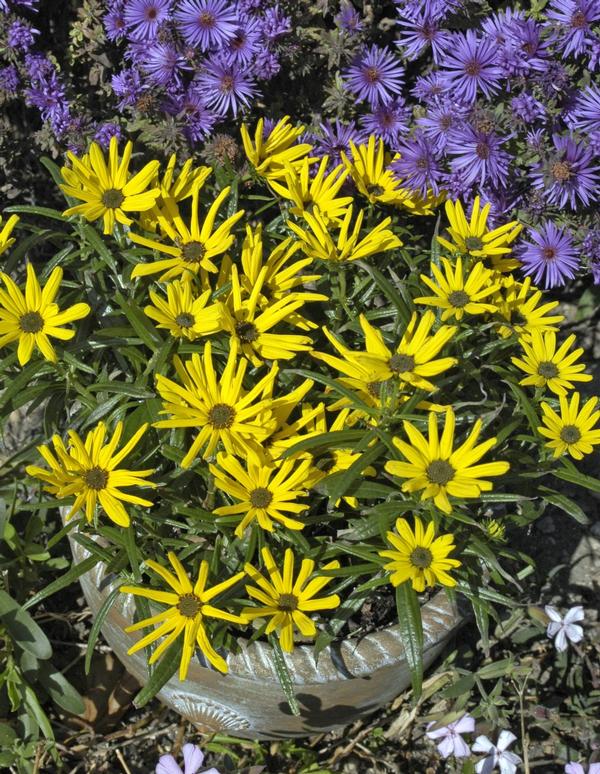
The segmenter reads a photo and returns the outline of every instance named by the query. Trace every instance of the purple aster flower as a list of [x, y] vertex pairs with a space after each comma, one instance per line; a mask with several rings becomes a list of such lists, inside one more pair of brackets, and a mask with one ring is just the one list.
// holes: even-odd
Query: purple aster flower
[[596, 196], [598, 183], [598, 166], [591, 149], [575, 141], [572, 137], [553, 134], [554, 151], [549, 159], [536, 165], [532, 171], [533, 187], [544, 190], [548, 203], [563, 207], [569, 202], [571, 209], [576, 209], [577, 198], [587, 207], [590, 202], [590, 197]]
[[[468, 715], [464, 716], [450, 723], [446, 726], [430, 731], [425, 732], [427, 737], [437, 742], [436, 746], [440, 755], [445, 759], [451, 756], [459, 758], [465, 758], [470, 756], [470, 748], [462, 738], [462, 734], [466, 734], [473, 733], [475, 729], [475, 722], [474, 718]], [[436, 723], [430, 723], [427, 728], [431, 728]]]
[[94, 141], [98, 143], [103, 149], [109, 149], [110, 141], [113, 136], [119, 140], [122, 138], [122, 134], [120, 126], [114, 123], [108, 122], [109, 123], [102, 124], [98, 126], [94, 135]]
[[437, 101], [441, 97], [448, 91], [448, 87], [442, 73], [435, 71], [426, 76], [420, 76], [416, 78], [415, 85], [410, 92], [418, 99], [428, 103]]
[[416, 123], [422, 129], [423, 133], [429, 140], [433, 142], [437, 150], [441, 152], [445, 149], [450, 133], [454, 131], [462, 125], [466, 117], [466, 110], [456, 103], [449, 100], [441, 101], [429, 107], [425, 116], [417, 119]]
[[39, 30], [35, 29], [28, 23], [21, 20], [15, 20], [9, 27], [7, 37], [8, 46], [14, 49], [18, 49], [24, 51], [28, 51], [35, 42], [35, 36], [40, 34]]
[[265, 49], [260, 50], [256, 56], [252, 70], [252, 74], [264, 81], [270, 79], [279, 73], [281, 66], [279, 59], [276, 54], [265, 48]]
[[234, 5], [226, 0], [183, 0], [178, 7], [174, 14], [178, 29], [186, 42], [193, 46], [197, 46], [204, 52], [224, 45], [235, 37], [238, 27], [238, 17]]
[[524, 92], [511, 100], [511, 108], [514, 120], [529, 124], [537, 120], [545, 117], [546, 113], [545, 106], [531, 95]]
[[230, 58], [239, 63], [246, 65], [250, 64], [262, 47], [260, 39], [261, 33], [261, 27], [259, 20], [246, 17], [241, 20], [234, 36], [227, 45], [227, 52]]
[[205, 70], [198, 76], [197, 83], [203, 88], [206, 105], [213, 108], [217, 113], [224, 115], [229, 112], [236, 116], [240, 105], [249, 106], [249, 100], [254, 97], [256, 93], [254, 80], [247, 71], [234, 62], [221, 56], [216, 56], [206, 62]]
[[450, 171], [450, 173], [443, 176], [443, 189], [447, 190], [449, 198], [456, 200], [457, 199], [466, 200], [470, 194], [471, 185], [466, 179], [464, 170], [459, 167], [456, 167]]
[[572, 80], [570, 73], [561, 62], [555, 60], [544, 62], [544, 66], [542, 71], [536, 79], [540, 83], [545, 95], [549, 98], [554, 98], [559, 93], [570, 87]]
[[334, 16], [334, 22], [339, 29], [349, 35], [356, 35], [362, 31], [363, 27], [363, 23], [362, 18], [351, 3], [342, 1], [340, 12]]
[[360, 120], [362, 125], [368, 135], [375, 134], [383, 139], [386, 144], [395, 147], [400, 135], [409, 131], [410, 110], [405, 105], [403, 98], [399, 97], [386, 104], [381, 105], [374, 109], [372, 113], [362, 116]]
[[273, 41], [282, 36], [290, 33], [292, 28], [291, 18], [281, 12], [277, 5], [266, 9], [263, 16], [263, 21], [262, 30], [263, 34], [269, 41]]
[[312, 135], [309, 140], [313, 145], [313, 152], [320, 157], [327, 155], [330, 159], [333, 166], [338, 165], [341, 161], [341, 152], [348, 153], [350, 148], [350, 141], [357, 143], [359, 139], [358, 132], [354, 120], [348, 124], [342, 124], [337, 118], [335, 123], [328, 121], [319, 125], [321, 133]]
[[579, 265], [579, 259], [571, 235], [568, 231], [558, 228], [551, 220], [546, 220], [538, 230], [529, 229], [529, 236], [532, 241], [521, 244], [518, 251], [518, 256], [522, 264], [522, 269], [525, 275], [532, 275], [534, 284], [538, 285], [543, 281], [543, 287], [547, 289], [564, 285], [566, 280], [574, 277]]
[[553, 0], [546, 10], [547, 20], [555, 24], [556, 36], [556, 42], [561, 51], [566, 55], [573, 54], [577, 56], [581, 54], [586, 50], [591, 29], [591, 23], [600, 20], [600, 5], [597, 0]]
[[122, 8], [112, 8], [103, 18], [104, 26], [108, 40], [117, 41], [124, 37], [126, 32], [126, 23]]
[[118, 108], [121, 112], [125, 107], [135, 105], [138, 100], [148, 88], [148, 85], [142, 83], [142, 79], [140, 74], [137, 69], [131, 68], [125, 68], [118, 74], [112, 76], [111, 83], [112, 88], [115, 94], [121, 98], [118, 104]]
[[207, 107], [203, 96], [192, 83], [183, 94], [173, 96], [165, 103], [164, 108], [169, 114], [175, 116], [185, 124], [184, 132], [190, 141], [194, 143], [209, 136], [220, 117], [212, 110]]
[[512, 42], [515, 50], [520, 52], [529, 68], [533, 70], [541, 70], [545, 67], [544, 62], [548, 56], [548, 41], [543, 38], [543, 27], [532, 19], [526, 19], [521, 21], [513, 27]]
[[357, 96], [358, 100], [367, 100], [372, 108], [389, 101], [401, 90], [404, 70], [390, 50], [373, 45], [369, 48], [364, 50], [352, 66], [348, 68], [344, 74], [347, 85]]
[[470, 124], [466, 124], [450, 134], [446, 148], [447, 153], [453, 157], [450, 163], [453, 170], [461, 169], [464, 181], [469, 185], [476, 183], [480, 186], [490, 182], [495, 186], [502, 186], [506, 185], [511, 156], [501, 147], [508, 138], [502, 138], [494, 132], [477, 131]]
[[588, 68], [591, 72], [595, 72], [600, 69], [600, 38], [595, 35], [591, 35], [589, 42], [589, 53]]
[[450, 33], [440, 27], [441, 21], [436, 17], [421, 11], [412, 17], [401, 17], [397, 24], [403, 29], [396, 43], [403, 51], [404, 56], [412, 61], [422, 54], [424, 50], [431, 46], [433, 62], [439, 64], [451, 39]]
[[16, 94], [19, 86], [19, 76], [16, 67], [10, 65], [0, 69], [0, 90], [2, 90], [11, 96]]
[[124, 9], [124, 18], [130, 38], [136, 41], [149, 41], [155, 39], [161, 25], [170, 17], [171, 0], [127, 0]]
[[574, 129], [584, 132], [590, 132], [600, 127], [600, 88], [593, 83], [583, 90], [578, 97], [574, 107], [570, 114], [571, 124]]
[[150, 81], [156, 85], [165, 86], [174, 80], [178, 80], [180, 70], [185, 67], [186, 61], [174, 45], [167, 43], [161, 43], [157, 42], [148, 46], [142, 64], [143, 69], [148, 73]]
[[68, 103], [66, 98], [65, 89], [56, 72], [52, 71], [49, 75], [33, 83], [36, 83], [26, 90], [25, 95], [27, 104], [39, 108], [43, 121], [49, 121], [59, 126], [67, 119], [68, 109]]
[[589, 268], [593, 277], [594, 284], [600, 284], [600, 228], [594, 228], [589, 230], [581, 244], [581, 252], [587, 257]]
[[449, 45], [444, 63], [443, 75], [449, 88], [453, 91], [457, 99], [470, 104], [474, 103], [479, 89], [488, 98], [494, 94], [498, 87], [502, 73], [497, 64], [497, 47], [494, 41], [488, 38], [479, 40], [473, 30], [467, 30], [464, 35], [455, 33]]
[[29, 78], [33, 81], [39, 80], [44, 78], [54, 71], [54, 66], [45, 55], [33, 53], [35, 54], [26, 54], [25, 59], [25, 64]]
[[418, 192], [425, 197], [430, 188], [436, 196], [439, 192], [439, 184], [442, 174], [442, 170], [439, 163], [440, 159], [433, 144], [427, 139], [423, 133], [418, 133], [411, 137], [401, 142], [398, 148], [401, 157], [392, 161], [390, 166], [396, 176], [405, 187]]

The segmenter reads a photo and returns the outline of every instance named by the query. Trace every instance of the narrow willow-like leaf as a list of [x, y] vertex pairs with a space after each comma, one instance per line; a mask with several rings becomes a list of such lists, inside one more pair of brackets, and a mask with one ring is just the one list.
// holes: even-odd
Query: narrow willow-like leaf
[[410, 580], [399, 585], [396, 589], [396, 604], [401, 638], [407, 662], [411, 672], [412, 687], [415, 701], [419, 698], [422, 690], [423, 670], [423, 634], [421, 612], [418, 598]]
[[88, 675], [90, 670], [94, 649], [97, 640], [103, 623], [107, 615], [115, 600], [119, 595], [120, 591], [120, 587], [116, 587], [110, 593], [103, 602], [100, 608], [95, 615], [94, 620], [88, 638], [85, 660], [85, 674]]
[[278, 640], [275, 636], [268, 637], [272, 648], [273, 663], [281, 686], [290, 708], [293, 715], [300, 716], [300, 709], [294, 693], [294, 684], [290, 673], [286, 663], [284, 655]]
[[4, 213], [29, 214], [39, 215], [43, 217], [46, 217], [63, 222], [67, 222], [67, 219], [57, 210], [51, 208], [31, 205], [15, 205], [4, 208]]
[[564, 468], [552, 471], [554, 476], [565, 481], [579, 485], [595, 492], [600, 492], [600, 480], [590, 476]]
[[347, 492], [353, 482], [362, 476], [363, 471], [373, 462], [379, 458], [386, 447], [381, 442], [377, 442], [375, 445], [368, 449], [345, 470], [327, 477], [323, 482], [332, 502], [335, 502]]
[[367, 262], [357, 261], [358, 264], [369, 273], [382, 292], [396, 308], [403, 323], [406, 325], [409, 321], [411, 317], [411, 312], [401, 294], [383, 274], [379, 269]]
[[534, 434], [537, 434], [537, 428], [542, 423], [536, 411], [524, 390], [507, 380], [503, 381], [510, 388], [527, 418], [529, 424]]
[[352, 448], [365, 437], [367, 431], [355, 430], [344, 430], [342, 431], [336, 431], [315, 435], [297, 442], [292, 446], [284, 450], [281, 456], [284, 459], [303, 451], [309, 451], [320, 448]]
[[91, 556], [74, 566], [68, 571], [26, 601], [23, 606], [24, 610], [35, 606], [44, 599], [60, 591], [78, 580], [82, 575], [90, 570], [98, 564], [98, 558]]
[[545, 501], [561, 509], [579, 523], [584, 525], [588, 524], [590, 520], [581, 507], [577, 503], [567, 496], [561, 493], [555, 491], [542, 485], [537, 488]]
[[341, 395], [349, 399], [353, 406], [357, 408], [371, 416], [376, 416], [380, 413], [378, 409], [372, 407], [363, 402], [358, 396], [358, 394], [347, 388], [339, 382], [332, 378], [316, 372], [305, 369], [286, 369], [285, 373], [292, 373], [320, 383], [330, 388]]
[[139, 709], [151, 701], [162, 688], [175, 673], [180, 663], [183, 638], [179, 637], [166, 651], [161, 657], [157, 665], [153, 670], [142, 690], [137, 694], [133, 701], [134, 706]]
[[52, 647], [47, 637], [25, 608], [4, 591], [0, 589], [0, 618], [11, 639], [23, 650], [42, 660], [49, 659], [52, 655]]

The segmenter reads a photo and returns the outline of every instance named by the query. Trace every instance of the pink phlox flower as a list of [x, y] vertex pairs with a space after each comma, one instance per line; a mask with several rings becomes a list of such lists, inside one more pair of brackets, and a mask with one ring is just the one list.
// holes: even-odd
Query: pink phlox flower
[[[469, 757], [470, 753], [470, 748], [462, 738], [461, 734], [472, 733], [475, 727], [475, 719], [467, 714], [456, 720], [443, 727], [430, 731], [426, 731], [426, 736], [433, 740], [441, 740], [437, 745], [437, 749], [441, 756], [446, 759], [451, 756], [459, 758]], [[430, 723], [428, 727], [430, 728], [435, 723]]]
[[[566, 765], [564, 770], [565, 774], [586, 774], [586, 773], [582, 764], [574, 762], [570, 762]], [[591, 763], [587, 771], [587, 774], [600, 774], [600, 763]]]
[[515, 774], [518, 765], [522, 762], [520, 757], [514, 753], [508, 751], [507, 748], [518, 738], [508, 730], [502, 730], [499, 735], [497, 744], [495, 745], [485, 736], [478, 736], [472, 747], [472, 752], [480, 752], [487, 753], [486, 757], [477, 763], [475, 769], [478, 774], [491, 774], [497, 766], [502, 774]]
[[[197, 774], [204, 761], [204, 754], [198, 747], [190, 743], [186, 743], [183, 747], [182, 751], [184, 760], [184, 767], [183, 772], [173, 756], [169, 754], [161, 756], [155, 770], [155, 774]], [[218, 770], [213, 767], [202, 772], [202, 774], [220, 774]]]
[[569, 641], [575, 644], [583, 639], [583, 628], [575, 622], [584, 620], [584, 612], [582, 606], [576, 606], [569, 609], [563, 618], [560, 614], [557, 609], [547, 604], [544, 609], [550, 620], [547, 629], [547, 636], [554, 639], [554, 643], [557, 651], [561, 652], [567, 649]]

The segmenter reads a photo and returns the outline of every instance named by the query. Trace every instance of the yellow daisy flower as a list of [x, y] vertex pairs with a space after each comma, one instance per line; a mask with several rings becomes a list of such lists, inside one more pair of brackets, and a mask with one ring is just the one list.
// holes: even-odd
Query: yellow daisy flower
[[297, 127], [290, 126], [290, 116], [284, 116], [273, 128], [265, 138], [264, 129], [264, 118], [259, 119], [254, 134], [253, 143], [247, 125], [242, 123], [241, 132], [244, 149], [247, 157], [257, 173], [269, 180], [285, 177], [286, 165], [295, 163], [304, 157], [312, 150], [312, 145], [305, 143], [295, 144], [306, 128], [302, 125]]
[[375, 136], [371, 134], [367, 144], [356, 145], [350, 140], [351, 161], [343, 151], [341, 157], [357, 187], [358, 191], [373, 204], [377, 202], [398, 205], [411, 198], [410, 192], [403, 188], [391, 170], [386, 165], [386, 157], [383, 140], [376, 140]]
[[172, 418], [155, 422], [154, 426], [159, 428], [190, 427], [199, 428], [199, 432], [181, 463], [182, 468], [188, 468], [203, 448], [203, 459], [210, 457], [220, 442], [229, 454], [245, 456], [260, 449], [259, 444], [273, 432], [275, 423], [270, 410], [270, 395], [278, 369], [276, 365], [246, 393], [241, 384], [249, 361], [242, 359], [238, 361], [238, 349], [234, 342], [231, 348], [225, 368], [219, 379], [214, 369], [210, 342], [206, 342], [202, 358], [196, 353], [185, 363], [178, 357], [174, 357], [174, 365], [182, 385], [160, 374], [156, 375], [157, 389], [163, 400], [164, 409], [159, 413], [170, 414]]
[[360, 360], [363, 366], [374, 368], [377, 375], [377, 381], [383, 382], [395, 377], [416, 388], [432, 391], [436, 388], [426, 377], [436, 376], [458, 363], [456, 358], [450, 357], [435, 359], [440, 351], [450, 340], [457, 330], [456, 326], [443, 325], [432, 335], [431, 330], [436, 321], [435, 314], [428, 310], [421, 317], [414, 312], [402, 338], [395, 351], [390, 350], [385, 343], [381, 332], [370, 325], [365, 316], [361, 314], [359, 319], [366, 341], [367, 352], [355, 352], [353, 359]]
[[483, 491], [492, 491], [492, 483], [480, 477], [504, 475], [509, 469], [509, 462], [497, 462], [475, 465], [496, 443], [495, 437], [477, 445], [483, 421], [477, 420], [467, 439], [454, 451], [455, 414], [450, 406], [446, 412], [444, 429], [440, 440], [438, 433], [437, 418], [433, 412], [429, 414], [428, 421], [429, 439], [425, 438], [411, 422], [404, 420], [403, 425], [410, 443], [395, 437], [393, 442], [407, 461], [387, 461], [384, 469], [392, 475], [408, 479], [402, 486], [402, 491], [411, 493], [422, 490], [421, 500], [433, 498], [436, 506], [445, 513], [451, 513], [449, 496], [463, 498], [478, 498]]
[[312, 341], [310, 337], [294, 334], [274, 333], [270, 332], [278, 323], [289, 320], [290, 316], [304, 305], [304, 300], [300, 295], [293, 292], [281, 299], [260, 308], [258, 303], [268, 267], [263, 268], [248, 300], [242, 300], [242, 290], [236, 265], [231, 268], [231, 294], [227, 303], [224, 327], [236, 342], [241, 353], [256, 366], [261, 365], [263, 360], [291, 359], [299, 352], [312, 350]]
[[[261, 278], [261, 283], [258, 304], [261, 308], [273, 302], [287, 297], [290, 292], [294, 293], [296, 298], [305, 301], [327, 301], [328, 297], [323, 294], [302, 289], [307, 283], [319, 280], [321, 275], [303, 273], [312, 262], [312, 258], [303, 258], [289, 263], [302, 246], [297, 242], [293, 243], [292, 237], [288, 237], [277, 245], [265, 260], [262, 236], [262, 226], [260, 222], [254, 230], [250, 225], [246, 225], [246, 233], [241, 254], [242, 273], [239, 278], [240, 285], [247, 296], [251, 296]], [[317, 324], [307, 319], [296, 311], [288, 315], [287, 321], [295, 327], [305, 330], [317, 328]], [[267, 269], [262, 276], [263, 268]]]
[[592, 381], [593, 376], [583, 373], [586, 365], [574, 363], [583, 353], [583, 348], [578, 348], [569, 354], [568, 351], [577, 338], [574, 334], [570, 335], [557, 351], [556, 344], [556, 334], [552, 331], [541, 332], [535, 329], [531, 332], [529, 340], [520, 340], [524, 353], [523, 358], [511, 357], [513, 364], [529, 375], [520, 381], [520, 385], [529, 385], [541, 388], [546, 387], [559, 396], [566, 395], [567, 391], [574, 388], [574, 381], [587, 382]]
[[511, 245], [522, 230], [522, 225], [515, 221], [510, 222], [491, 231], [487, 229], [487, 220], [492, 205], [488, 203], [480, 210], [480, 197], [476, 196], [472, 206], [470, 218], [467, 222], [461, 202], [446, 201], [445, 208], [450, 225], [447, 231], [452, 241], [438, 236], [438, 242], [453, 253], [459, 253], [481, 259], [486, 258], [490, 259], [492, 268], [505, 272], [510, 272], [519, 267], [521, 263], [516, 259], [501, 257], [511, 253]]
[[154, 473], [154, 469], [132, 470], [116, 468], [119, 464], [135, 447], [149, 426], [146, 422], [120, 450], [116, 451], [123, 432], [123, 422], [118, 422], [110, 441], [106, 442], [106, 425], [101, 421], [87, 436], [84, 443], [75, 431], [68, 430], [69, 444], [67, 448], [58, 434], [53, 437], [54, 453], [45, 445], [36, 447], [49, 466], [50, 470], [31, 465], [26, 468], [27, 473], [47, 483], [45, 490], [61, 499], [75, 495], [75, 501], [66, 516], [68, 520], [84, 508], [86, 520], [91, 523], [98, 503], [113, 522], [122, 527], [128, 527], [131, 520], [123, 505], [124, 501], [148, 507], [152, 506], [152, 502], [122, 491], [121, 487], [138, 486], [157, 487], [155, 483], [143, 480]]
[[[306, 613], [329, 609], [334, 609], [340, 605], [340, 598], [337, 594], [319, 598], [314, 597], [334, 578], [319, 575], [309, 580], [314, 571], [315, 563], [312, 559], [303, 559], [297, 576], [294, 581], [294, 556], [291, 549], [286, 549], [282, 574], [278, 569], [271, 553], [265, 546], [261, 552], [266, 570], [269, 576], [269, 581], [250, 564], [245, 564], [245, 572], [258, 587], [246, 585], [247, 594], [264, 605], [260, 607], [246, 607], [241, 612], [247, 619], [266, 618], [270, 619], [265, 630], [266, 635], [277, 631], [282, 649], [286, 652], [292, 652], [294, 645], [294, 629], [297, 628], [304, 637], [314, 638], [317, 632], [315, 623]], [[323, 570], [339, 569], [340, 563], [334, 560], [323, 566]]]
[[416, 592], [423, 592], [426, 586], [432, 588], [438, 583], [447, 587], [456, 586], [456, 581], [448, 574], [449, 570], [459, 567], [462, 562], [447, 557], [455, 548], [453, 534], [445, 534], [435, 537], [435, 528], [433, 522], [429, 522], [425, 530], [420, 518], [414, 517], [414, 532], [405, 518], [396, 519], [397, 534], [391, 531], [386, 532], [387, 541], [392, 545], [394, 550], [384, 550], [378, 552], [381, 557], [393, 560], [383, 567], [391, 573], [390, 582], [396, 587], [409, 580]]
[[208, 305], [211, 294], [209, 289], [197, 297], [192, 296], [191, 282], [174, 280], [166, 285], [167, 296], [166, 300], [150, 289], [149, 294], [154, 306], [149, 305], [144, 308], [145, 314], [157, 323], [158, 328], [167, 329], [173, 337], [186, 338], [191, 341], [200, 337], [216, 333], [224, 328], [224, 322], [225, 310], [221, 302]]
[[593, 397], [588, 400], [580, 411], [579, 408], [581, 396], [578, 392], [574, 392], [569, 403], [564, 395], [560, 395], [560, 415], [546, 403], [542, 402], [541, 406], [544, 416], [542, 417], [543, 427], [537, 427], [540, 434], [549, 439], [545, 446], [553, 450], [553, 457], [560, 457], [566, 452], [576, 460], [581, 460], [585, 454], [592, 454], [594, 445], [600, 444], [600, 429], [594, 429], [600, 418], [600, 410], [596, 410], [599, 398]]
[[131, 273], [132, 278], [164, 272], [158, 281], [167, 281], [181, 275], [190, 277], [189, 273], [198, 274], [202, 269], [217, 273], [218, 269], [212, 259], [228, 250], [235, 238], [231, 231], [232, 227], [244, 216], [244, 210], [240, 210], [228, 218], [215, 229], [215, 221], [220, 207], [230, 193], [230, 187], [224, 188], [211, 205], [201, 225], [199, 221], [199, 190], [197, 186], [192, 194], [191, 213], [191, 222], [189, 228], [184, 222], [174, 202], [167, 200], [164, 207], [169, 216], [159, 215], [159, 226], [174, 244], [170, 245], [130, 232], [129, 237], [135, 243], [158, 251], [171, 257], [145, 264], [137, 264]]
[[61, 171], [64, 182], [60, 186], [64, 193], [85, 203], [66, 209], [63, 215], [82, 214], [88, 222], [103, 218], [105, 234], [112, 234], [116, 222], [129, 226], [133, 221], [126, 213], [146, 211], [153, 207], [160, 193], [159, 187], [147, 190], [159, 167], [159, 161], [151, 161], [131, 178], [129, 174], [129, 166], [133, 145], [131, 141], [127, 143], [120, 162], [118, 155], [118, 139], [113, 136], [110, 140], [108, 165], [105, 160], [100, 146], [92, 142], [88, 154], [81, 160], [68, 150], [67, 157], [71, 163], [71, 168], [63, 167]]
[[304, 528], [304, 523], [288, 516], [285, 512], [299, 514], [310, 506], [295, 501], [307, 494], [305, 482], [311, 463], [310, 458], [297, 463], [292, 460], [286, 460], [274, 465], [267, 462], [264, 456], [253, 454], [248, 456], [244, 466], [233, 456], [220, 453], [217, 456], [217, 465], [209, 465], [209, 469], [214, 476], [215, 486], [225, 492], [238, 501], [234, 505], [223, 506], [213, 509], [216, 515], [232, 515], [243, 514], [243, 518], [236, 528], [235, 535], [241, 539], [247, 526], [256, 520], [260, 528], [270, 532], [274, 532], [274, 522], [278, 522], [288, 529], [299, 530]]
[[329, 161], [328, 156], [324, 156], [320, 161], [316, 174], [312, 174], [311, 163], [306, 158], [294, 165], [286, 165], [285, 173], [280, 181], [270, 180], [270, 185], [273, 190], [282, 197], [292, 202], [291, 213], [297, 216], [301, 216], [307, 211], [311, 212], [318, 209], [322, 216], [329, 219], [338, 217], [343, 213], [346, 206], [353, 201], [351, 196], [337, 196], [349, 173], [341, 163], [326, 174]]
[[[360, 234], [365, 212], [360, 210], [352, 227], [353, 206], [351, 204], [343, 214], [341, 224], [329, 222], [317, 211], [303, 213], [305, 226], [288, 221], [287, 225], [301, 240], [302, 249], [312, 259], [339, 262], [348, 262], [379, 254], [402, 246], [402, 241], [387, 228], [391, 222], [391, 217], [385, 218], [361, 239]], [[335, 240], [329, 231], [335, 228], [338, 232]]]
[[2, 218], [0, 216], [0, 224], [1, 228], [0, 233], [0, 256], [13, 245], [16, 240], [11, 235], [14, 228], [20, 219], [18, 215], [11, 215], [3, 226], [1, 226], [2, 222]]
[[27, 277], [24, 294], [12, 279], [1, 271], [0, 276], [7, 290], [0, 290], [0, 348], [11, 342], [18, 341], [17, 357], [20, 365], [25, 365], [31, 358], [34, 347], [38, 348], [46, 360], [57, 362], [56, 353], [48, 337], [68, 340], [74, 337], [75, 331], [63, 328], [67, 323], [83, 318], [91, 312], [87, 303], [78, 303], [61, 311], [54, 300], [60, 288], [63, 273], [60, 267], [54, 268], [43, 290], [41, 289], [32, 264], [27, 263]]
[[177, 638], [183, 633], [183, 645], [180, 662], [179, 679], [185, 680], [194, 652], [197, 646], [208, 661], [223, 674], [228, 671], [227, 663], [214, 649], [210, 643], [205, 627], [204, 618], [212, 618], [245, 625], [248, 620], [242, 615], [236, 615], [215, 607], [210, 603], [217, 596], [234, 586], [246, 573], [241, 572], [210, 588], [206, 588], [209, 571], [209, 563], [206, 559], [201, 562], [196, 583], [192, 584], [180, 561], [172, 551], [167, 555], [175, 574], [160, 564], [151, 560], [145, 560], [145, 565], [162, 578], [171, 590], [167, 591], [152, 588], [126, 585], [120, 587], [120, 591], [142, 597], [169, 606], [166, 610], [124, 628], [129, 633], [160, 624], [148, 634], [136, 642], [128, 651], [129, 656], [164, 636], [162, 642], [157, 646], [148, 660], [149, 665], [155, 663]]
[[549, 301], [538, 306], [543, 296], [540, 290], [531, 285], [531, 278], [527, 277], [523, 283], [518, 282], [511, 276], [504, 280], [500, 289], [492, 299], [497, 307], [499, 316], [505, 320], [507, 324], [501, 324], [497, 331], [504, 339], [514, 334], [523, 339], [529, 337], [533, 330], [544, 331], [558, 331], [556, 323], [560, 323], [564, 320], [564, 316], [559, 314], [548, 315], [559, 306], [559, 301]]
[[458, 257], [454, 269], [448, 258], [442, 257], [441, 261], [444, 269], [444, 274], [435, 264], [431, 262], [431, 271], [438, 283], [425, 275], [420, 276], [422, 282], [426, 284], [433, 292], [435, 296], [424, 296], [414, 299], [414, 304], [422, 304], [436, 307], [443, 310], [441, 318], [444, 321], [454, 316], [459, 322], [465, 314], [481, 314], [496, 311], [496, 306], [482, 300], [499, 290], [500, 285], [491, 283], [492, 272], [484, 266], [480, 260], [475, 263], [466, 277], [461, 256]]

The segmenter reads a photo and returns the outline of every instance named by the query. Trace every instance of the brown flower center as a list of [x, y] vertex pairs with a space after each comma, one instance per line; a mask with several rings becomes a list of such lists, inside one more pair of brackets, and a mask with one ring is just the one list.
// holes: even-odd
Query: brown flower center
[[98, 491], [106, 488], [109, 477], [108, 471], [96, 466], [85, 472], [83, 477], [86, 485], [91, 489]]
[[380, 196], [384, 194], [385, 190], [382, 186], [378, 185], [368, 185], [367, 189], [369, 193], [375, 196]]
[[476, 236], [470, 236], [465, 239], [465, 245], [468, 251], [478, 251], [483, 249], [483, 242], [481, 238]]
[[476, 151], [477, 155], [480, 159], [485, 160], [489, 159], [490, 153], [490, 149], [486, 142], [479, 142], [476, 146]]
[[102, 202], [106, 208], [111, 209], [116, 209], [120, 207], [123, 202], [125, 197], [121, 191], [115, 188], [111, 188], [106, 190], [102, 195]]
[[151, 8], [148, 8], [145, 15], [148, 20], [154, 20], [157, 16], [157, 9], [153, 7], [149, 7]]
[[554, 378], [559, 375], [559, 370], [554, 362], [548, 361], [541, 361], [538, 366], [538, 374], [546, 379], [550, 379]]
[[184, 312], [178, 315], [175, 320], [178, 325], [183, 328], [191, 328], [195, 323], [195, 318], [192, 314]]
[[200, 26], [207, 27], [214, 27], [216, 19], [213, 13], [205, 11], [200, 14], [198, 19]]
[[458, 290], [450, 293], [448, 297], [448, 300], [451, 305], [456, 308], [464, 308], [470, 301], [470, 296], [463, 290]]
[[481, 71], [481, 64], [476, 60], [471, 60], [466, 64], [465, 71], [467, 75], [472, 76], [478, 76]]
[[381, 381], [377, 381], [373, 382], [369, 382], [367, 385], [367, 389], [370, 395], [376, 398], [378, 398], [380, 395], [383, 382]]
[[21, 316], [19, 320], [19, 326], [24, 333], [37, 333], [43, 330], [44, 325], [44, 321], [41, 315], [37, 311], [32, 311]]
[[373, 67], [368, 67], [365, 71], [365, 76], [367, 80], [371, 83], [375, 83], [380, 80], [380, 76], [377, 68]]
[[577, 426], [573, 425], [565, 425], [562, 429], [560, 433], [560, 438], [564, 443], [569, 444], [574, 444], [581, 440], [582, 436], [581, 432]]
[[584, 12], [578, 10], [572, 15], [571, 20], [571, 24], [572, 28], [577, 29], [587, 27], [588, 22]]
[[272, 493], [266, 487], [258, 487], [250, 492], [249, 497], [250, 502], [253, 507], [263, 509], [268, 507], [271, 503], [273, 499]]
[[200, 263], [206, 254], [206, 248], [200, 241], [192, 241], [182, 245], [181, 250], [183, 260], [190, 263]]
[[568, 162], [564, 161], [556, 162], [551, 166], [551, 173], [555, 180], [561, 182], [567, 181], [571, 176], [571, 166]]
[[426, 467], [426, 474], [430, 482], [441, 486], [445, 485], [453, 479], [455, 474], [455, 470], [451, 464], [446, 460], [438, 459], [439, 460], [434, 460]]
[[291, 613], [297, 609], [299, 600], [296, 595], [289, 593], [284, 593], [279, 596], [278, 603], [278, 609], [287, 612]]
[[220, 403], [213, 406], [208, 413], [209, 422], [217, 429], [226, 429], [232, 426], [236, 413], [234, 408], [227, 404]]
[[202, 608], [202, 604], [199, 598], [195, 595], [191, 593], [180, 595], [177, 607], [183, 617], [191, 618], [195, 618]]
[[542, 256], [544, 260], [548, 262], [554, 260], [556, 257], [556, 249], [552, 247], [548, 246], [542, 249]]
[[404, 354], [396, 353], [390, 359], [388, 364], [391, 370], [395, 373], [402, 373], [412, 371], [415, 366], [415, 360], [413, 356]]
[[249, 322], [241, 322], [236, 324], [235, 329], [237, 335], [242, 342], [250, 343], [256, 341], [259, 336], [259, 331], [253, 323]]
[[424, 547], [419, 546], [414, 549], [410, 555], [410, 563], [414, 566], [420, 568], [427, 568], [431, 566], [433, 558], [431, 551]]
[[232, 91], [234, 84], [234, 78], [230, 75], [226, 75], [221, 79], [220, 90], [226, 92]]

